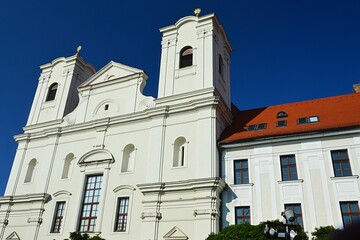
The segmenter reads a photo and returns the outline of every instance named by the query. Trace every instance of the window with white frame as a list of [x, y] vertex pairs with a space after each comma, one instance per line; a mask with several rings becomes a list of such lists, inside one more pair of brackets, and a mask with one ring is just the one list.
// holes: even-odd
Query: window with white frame
[[250, 207], [248, 206], [242, 206], [240, 207], [235, 207], [235, 224], [251, 223], [250, 214]]
[[56, 202], [55, 210], [54, 212], [53, 221], [51, 229], [51, 233], [60, 233], [61, 229], [63, 225], [63, 221], [65, 209], [66, 202], [64, 201], [60, 201]]
[[127, 228], [128, 219], [129, 207], [129, 197], [119, 197], [117, 200], [117, 208], [116, 212], [115, 221], [114, 231], [117, 232], [125, 232]]
[[58, 88], [58, 84], [56, 83], [54, 83], [49, 87], [46, 99], [46, 101], [51, 101], [55, 99], [56, 93]]
[[189, 46], [185, 47], [180, 51], [180, 63], [179, 68], [183, 68], [185, 67], [192, 66], [193, 62], [193, 48]]
[[102, 175], [91, 175], [86, 177], [86, 181], [83, 200], [82, 204], [80, 217], [78, 230], [81, 232], [94, 232], [98, 215], [100, 195], [102, 182]]
[[249, 182], [248, 164], [248, 160], [247, 159], [243, 159], [241, 160], [235, 160], [234, 163], [234, 184], [248, 184]]
[[285, 210], [288, 209], [292, 210], [294, 212], [295, 216], [295, 223], [299, 224], [302, 228], [303, 226], [302, 211], [301, 204], [299, 203], [291, 203], [289, 204], [285, 204], [284, 206]]
[[331, 151], [331, 156], [333, 165], [334, 175], [336, 177], [351, 176], [352, 174], [349, 158], [348, 153], [346, 149], [343, 149], [339, 150], [335, 150]]
[[295, 155], [283, 155], [281, 156], [280, 157], [280, 163], [281, 167], [282, 181], [298, 180], [297, 172]]
[[360, 221], [360, 215], [359, 206], [357, 201], [348, 201], [346, 202], [340, 202], [341, 213], [343, 222], [343, 224], [345, 228], [353, 224]]

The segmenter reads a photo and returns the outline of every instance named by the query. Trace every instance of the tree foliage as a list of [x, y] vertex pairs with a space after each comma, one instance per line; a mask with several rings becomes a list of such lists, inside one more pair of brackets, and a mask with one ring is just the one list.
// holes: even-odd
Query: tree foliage
[[[274, 228], [279, 230], [285, 227], [283, 225], [279, 220], [274, 220], [276, 221], [271, 221], [263, 222], [257, 225], [244, 224], [234, 225], [225, 228], [217, 234], [211, 233], [206, 240], [265, 240], [267, 239], [264, 235], [265, 224], [267, 224]], [[301, 240], [307, 240], [308, 238], [306, 234], [301, 227], [297, 227], [297, 233]]]
[[86, 233], [82, 233], [84, 234], [77, 232], [73, 232], [71, 233], [70, 234], [70, 239], [73, 240], [105, 240], [105, 239], [100, 237], [99, 235], [94, 235], [96, 236], [91, 237]]
[[327, 237], [331, 237], [329, 236], [339, 230], [336, 229], [332, 226], [322, 226], [318, 228], [315, 228], [315, 231], [311, 233], [312, 237], [313, 240], [325, 240], [329, 238]]

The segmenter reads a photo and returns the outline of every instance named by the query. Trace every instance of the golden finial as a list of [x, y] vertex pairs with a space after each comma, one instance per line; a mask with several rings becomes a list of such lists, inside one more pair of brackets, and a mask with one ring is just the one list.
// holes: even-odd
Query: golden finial
[[195, 16], [198, 17], [199, 13], [200, 15], [201, 9], [200, 8], [196, 8], [194, 11]]
[[76, 56], [77, 54], [78, 56], [80, 52], [82, 48], [82, 47], [83, 46], [79, 45], [76, 50], [77, 50]]

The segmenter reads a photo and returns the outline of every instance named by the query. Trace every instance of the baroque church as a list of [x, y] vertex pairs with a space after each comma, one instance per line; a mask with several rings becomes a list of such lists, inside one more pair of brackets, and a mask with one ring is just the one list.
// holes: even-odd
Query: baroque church
[[14, 136], [18, 146], [4, 197], [0, 197], [0, 240], [11, 239], [67, 239], [71, 232], [84, 232], [107, 239], [150, 240], [178, 240], [205, 239], [210, 234], [230, 225], [246, 223], [257, 224], [262, 221], [278, 219], [282, 210], [290, 208], [296, 213], [296, 222], [308, 232], [319, 226], [330, 225], [343, 227], [360, 218], [359, 204], [360, 196], [359, 180], [360, 164], [360, 101], [359, 85], [354, 85], [354, 93], [340, 96], [242, 111], [230, 102], [230, 56], [232, 49], [225, 32], [215, 14], [201, 15], [183, 17], [174, 24], [160, 29], [162, 36], [158, 97], [143, 96], [148, 76], [143, 70], [112, 61], [98, 71], [82, 59], [78, 51], [74, 56], [58, 58], [42, 66], [35, 95], [24, 133]]

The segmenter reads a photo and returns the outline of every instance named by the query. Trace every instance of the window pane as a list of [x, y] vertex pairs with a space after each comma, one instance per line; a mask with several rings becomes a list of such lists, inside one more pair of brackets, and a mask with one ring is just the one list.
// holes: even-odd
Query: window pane
[[331, 154], [334, 172], [335, 177], [350, 176], [352, 175], [351, 168], [347, 152], [346, 148], [345, 150], [337, 150], [331, 151]]
[[101, 188], [102, 179], [102, 175], [97, 175], [99, 176], [88, 176], [86, 182], [86, 186], [84, 194], [81, 217], [80, 222], [79, 231], [84, 232], [90, 232], [94, 231], [98, 212], [98, 208]]
[[129, 197], [122, 197], [118, 198], [118, 203], [116, 217], [114, 229], [114, 231], [126, 231], [127, 219], [128, 213]]
[[359, 207], [358, 206], [358, 202], [340, 202], [340, 205], [343, 222], [344, 227], [345, 227], [358, 221], [360, 217]]
[[298, 179], [297, 174], [296, 164], [295, 155], [283, 155], [285, 156], [280, 156], [281, 172], [283, 181], [293, 180], [297, 180]]
[[301, 225], [299, 226], [303, 226], [302, 213], [301, 204], [295, 203], [293, 204], [286, 204], [284, 205], [284, 209], [291, 209], [295, 214], [295, 223]]
[[54, 216], [53, 223], [51, 230], [52, 233], [59, 233], [61, 229], [64, 215], [65, 203], [66, 202], [57, 202], [56, 204]]
[[248, 223], [252, 222], [250, 220], [250, 207], [236, 207], [235, 210], [235, 223], [237, 224]]
[[237, 184], [247, 184], [249, 183], [248, 166], [248, 160], [235, 160], [234, 163], [234, 183]]

